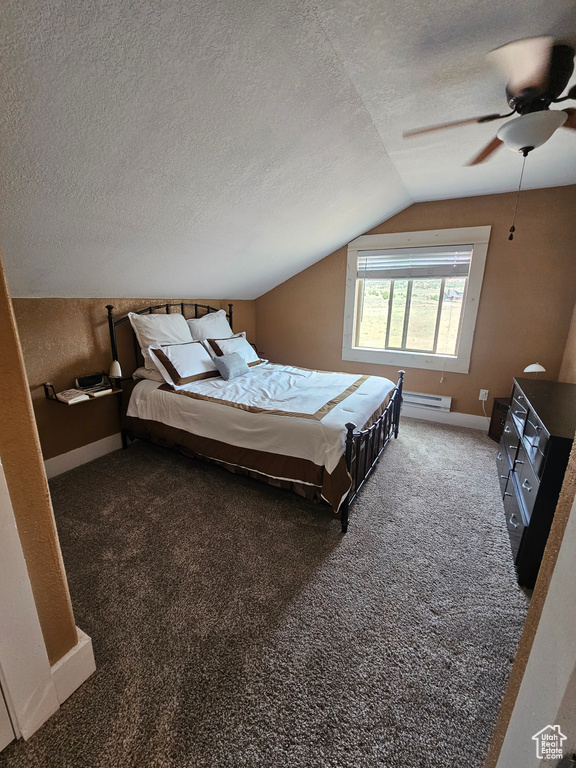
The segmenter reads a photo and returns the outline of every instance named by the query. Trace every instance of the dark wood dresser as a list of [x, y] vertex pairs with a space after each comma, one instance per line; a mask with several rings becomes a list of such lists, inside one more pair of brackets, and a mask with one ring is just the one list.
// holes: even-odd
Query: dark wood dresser
[[576, 385], [528, 378], [519, 378], [514, 380], [511, 402], [497, 456], [497, 463], [508, 531], [519, 584], [529, 588], [534, 587], [563, 480], [576, 428]]

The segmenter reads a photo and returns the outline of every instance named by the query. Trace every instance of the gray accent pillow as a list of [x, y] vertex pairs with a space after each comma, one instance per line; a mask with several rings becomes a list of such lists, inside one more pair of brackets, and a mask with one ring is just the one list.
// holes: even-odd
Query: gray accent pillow
[[217, 357], [213, 357], [213, 361], [222, 377], [226, 380], [232, 379], [248, 373], [250, 369], [245, 360], [237, 353], [231, 353]]

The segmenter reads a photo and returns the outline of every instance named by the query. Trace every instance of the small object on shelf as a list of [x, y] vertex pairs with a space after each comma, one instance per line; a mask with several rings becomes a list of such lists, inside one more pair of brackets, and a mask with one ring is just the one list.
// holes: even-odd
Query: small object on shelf
[[511, 400], [510, 397], [500, 397], [498, 398], [494, 398], [491, 418], [488, 433], [488, 437], [489, 437], [497, 442], [499, 442], [502, 436]]
[[52, 383], [45, 381], [43, 385], [44, 389], [45, 397], [50, 400], [68, 405], [74, 405], [86, 401], [95, 399], [105, 395], [118, 394], [122, 393], [121, 389], [112, 387], [107, 383], [99, 387], [95, 387], [89, 390], [77, 388], [73, 388], [57, 393]]
[[76, 379], [76, 387], [85, 390], [100, 388], [107, 385], [105, 375], [101, 372], [96, 372], [88, 375], [80, 376]]
[[77, 389], [72, 388], [55, 394], [57, 400], [66, 404], [70, 405], [90, 399], [90, 397], [87, 393]]
[[102, 373], [95, 373], [76, 378], [76, 387], [80, 390], [87, 393], [91, 397], [98, 397], [107, 394], [112, 393], [113, 389], [108, 376]]
[[110, 367], [109, 374], [109, 378], [119, 380], [122, 378], [122, 372], [121, 367], [118, 360], [114, 359]]
[[75, 385], [78, 389], [89, 394], [94, 393], [105, 391], [109, 391], [113, 388], [108, 381], [92, 386], [81, 386]]
[[109, 394], [113, 392], [112, 386], [106, 386], [106, 385], [100, 388], [95, 388], [88, 390], [83, 390], [92, 398], [98, 397]]

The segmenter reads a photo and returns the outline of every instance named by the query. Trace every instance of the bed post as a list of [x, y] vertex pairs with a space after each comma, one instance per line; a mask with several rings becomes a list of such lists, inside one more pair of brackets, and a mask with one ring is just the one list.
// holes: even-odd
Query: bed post
[[112, 360], [117, 360], [117, 347], [113, 313], [114, 307], [113, 305], [105, 305], [108, 312], [108, 319], [110, 340], [112, 355]]
[[403, 378], [405, 374], [405, 370], [398, 370], [399, 377], [397, 387], [395, 408], [394, 409], [394, 438], [396, 439], [398, 436], [400, 416], [401, 407], [403, 399], [402, 397], [403, 383]]
[[232, 303], [228, 303], [228, 315], [230, 328], [233, 330], [233, 307]]
[[[110, 341], [113, 361], [118, 361], [116, 336], [115, 332], [114, 315], [113, 311], [115, 307], [112, 305], [105, 305], [108, 312], [108, 318]], [[121, 428], [121, 433], [122, 447], [125, 449], [128, 445], [127, 431]], [[122, 421], [122, 399], [117, 399], [120, 425]], [[120, 386], [119, 380], [112, 386]]]
[[[354, 432], [356, 428], [356, 425], [352, 423], [345, 424], [347, 431], [345, 442], [345, 458], [346, 466], [352, 482], [352, 461], [354, 438]], [[349, 508], [349, 501], [350, 495], [355, 489], [351, 486], [350, 490], [347, 495], [341, 506], [341, 525], [342, 533], [346, 533], [348, 528]]]

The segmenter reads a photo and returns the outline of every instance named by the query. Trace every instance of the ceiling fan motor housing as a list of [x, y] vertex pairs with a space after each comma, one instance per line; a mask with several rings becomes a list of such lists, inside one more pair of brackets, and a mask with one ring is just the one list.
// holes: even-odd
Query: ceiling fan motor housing
[[436, 131], [474, 123], [481, 124], [504, 118], [515, 117], [502, 125], [495, 136], [467, 165], [472, 166], [480, 164], [490, 157], [503, 145], [526, 156], [529, 152], [545, 143], [562, 126], [576, 132], [576, 108], [550, 109], [551, 104], [576, 99], [576, 84], [563, 96], [574, 71], [574, 48], [570, 45], [554, 42], [550, 35], [512, 41], [489, 52], [488, 57], [503, 72], [507, 79], [506, 98], [511, 111], [508, 115], [495, 113], [425, 127], [405, 132], [404, 137], [416, 136]]
[[528, 87], [519, 92], [513, 92], [507, 86], [506, 95], [508, 105], [520, 115], [548, 109], [551, 103], [558, 99], [568, 84], [574, 70], [574, 59], [575, 51], [571, 46], [563, 44], [555, 44], [551, 50], [547, 82], [543, 89], [535, 87]]

